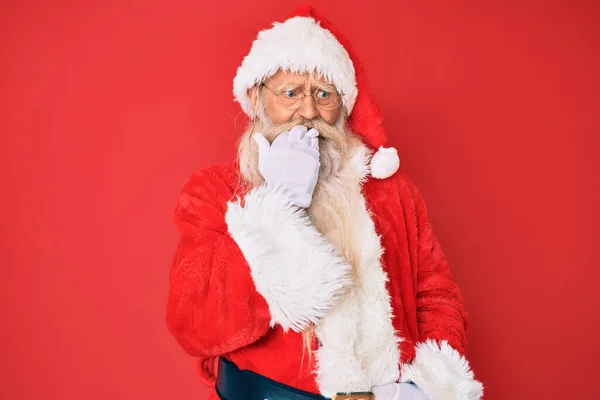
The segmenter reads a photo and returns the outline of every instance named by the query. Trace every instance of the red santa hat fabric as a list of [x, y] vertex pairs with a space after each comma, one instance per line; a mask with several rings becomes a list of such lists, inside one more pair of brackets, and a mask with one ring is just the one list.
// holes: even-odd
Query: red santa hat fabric
[[348, 122], [352, 131], [361, 136], [367, 144], [379, 150], [371, 160], [371, 175], [376, 178], [383, 179], [395, 173], [399, 166], [397, 151], [392, 148], [383, 148], [388, 138], [382, 125], [383, 116], [372, 94], [362, 66], [354, 50], [348, 41], [326, 18], [309, 5], [302, 5], [293, 12], [288, 19], [281, 23], [275, 22], [271, 28], [260, 32], [250, 51], [241, 64], [234, 79], [233, 91], [235, 98], [247, 115], [252, 116], [253, 112], [247, 90], [266, 79], [281, 69], [295, 73], [315, 72], [336, 85], [342, 93], [343, 103], [349, 114]]

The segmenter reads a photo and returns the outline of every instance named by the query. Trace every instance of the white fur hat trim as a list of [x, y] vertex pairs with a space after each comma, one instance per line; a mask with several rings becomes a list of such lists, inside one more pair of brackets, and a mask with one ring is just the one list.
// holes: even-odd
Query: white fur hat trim
[[250, 88], [272, 75], [280, 69], [295, 73], [315, 72], [330, 82], [334, 83], [343, 93], [343, 102], [349, 115], [354, 105], [358, 92], [354, 67], [348, 53], [329, 30], [322, 28], [319, 23], [312, 18], [297, 16], [289, 19], [282, 23], [274, 23], [272, 28], [260, 31], [257, 38], [253, 43], [250, 52], [244, 59], [238, 70], [233, 82], [233, 91], [235, 98], [240, 104], [246, 114], [253, 116], [251, 101], [246, 92]]

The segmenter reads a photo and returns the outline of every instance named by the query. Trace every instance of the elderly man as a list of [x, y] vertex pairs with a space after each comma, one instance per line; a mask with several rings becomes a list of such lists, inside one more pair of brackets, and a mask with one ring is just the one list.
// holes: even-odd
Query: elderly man
[[181, 235], [171, 273], [167, 320], [170, 331], [187, 352], [197, 358], [202, 380], [213, 388], [211, 399], [415, 399], [479, 399], [483, 393], [465, 358], [467, 317], [461, 295], [430, 225], [423, 199], [409, 178], [400, 170], [396, 149], [382, 147], [386, 140], [381, 114], [373, 99], [363, 71], [349, 43], [313, 8], [303, 5], [289, 19], [259, 33], [234, 80], [234, 95], [252, 120], [240, 140], [238, 161], [200, 169], [184, 184], [175, 210], [176, 225]]

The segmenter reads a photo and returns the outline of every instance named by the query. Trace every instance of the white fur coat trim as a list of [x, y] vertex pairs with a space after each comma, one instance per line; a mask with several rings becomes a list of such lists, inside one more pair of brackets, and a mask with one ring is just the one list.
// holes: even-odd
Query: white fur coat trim
[[272, 318], [271, 325], [279, 324], [286, 330], [302, 331], [310, 324], [317, 324], [326, 313], [331, 310], [351, 284], [350, 268], [346, 261], [338, 255], [335, 249], [315, 228], [304, 210], [294, 206], [286, 192], [281, 188], [275, 188], [264, 185], [250, 191], [246, 196], [244, 206], [239, 202], [229, 202], [225, 217], [229, 232], [241, 250], [251, 269], [251, 274], [257, 290], [267, 300]]
[[415, 360], [411, 363], [403, 365], [401, 373], [401, 382], [413, 382], [432, 400], [479, 400], [483, 395], [483, 387], [481, 383], [474, 379], [474, 375], [470, 368], [468, 361], [445, 341], [440, 342], [430, 340], [417, 344]]
[[368, 211], [359, 183], [369, 172], [369, 155], [367, 149], [363, 148], [353, 157], [347, 168], [352, 168], [360, 177], [354, 194], [348, 193], [353, 209], [349, 236], [345, 240], [346, 247], [352, 251], [357, 264], [354, 268], [357, 284], [349, 288], [341, 300], [321, 321], [316, 328], [316, 333], [322, 345], [317, 352], [317, 382], [321, 393], [327, 397], [332, 397], [335, 392], [369, 391], [375, 386], [397, 381], [399, 374], [400, 353], [398, 344], [403, 340], [393, 328], [391, 302], [386, 286], [388, 278], [382, 267], [380, 260], [383, 250], [371, 216]]
[[315, 72], [336, 85], [343, 93], [343, 102], [350, 115], [353, 108], [358, 92], [354, 67], [348, 53], [329, 30], [322, 28], [319, 23], [312, 18], [298, 16], [289, 19], [282, 23], [274, 23], [272, 28], [260, 31], [249, 52], [238, 69], [233, 82], [233, 94], [245, 113], [252, 116], [253, 112], [251, 101], [246, 92], [250, 88], [272, 75], [280, 69], [296, 73]]

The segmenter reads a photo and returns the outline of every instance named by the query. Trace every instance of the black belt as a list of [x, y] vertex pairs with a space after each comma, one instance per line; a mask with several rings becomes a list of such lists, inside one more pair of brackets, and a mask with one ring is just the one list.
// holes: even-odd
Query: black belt
[[241, 370], [232, 362], [221, 357], [220, 356], [218, 366], [218, 372], [216, 384], [216, 391], [220, 399], [229, 400], [328, 400], [323, 396], [300, 390], [283, 384], [248, 370]]

